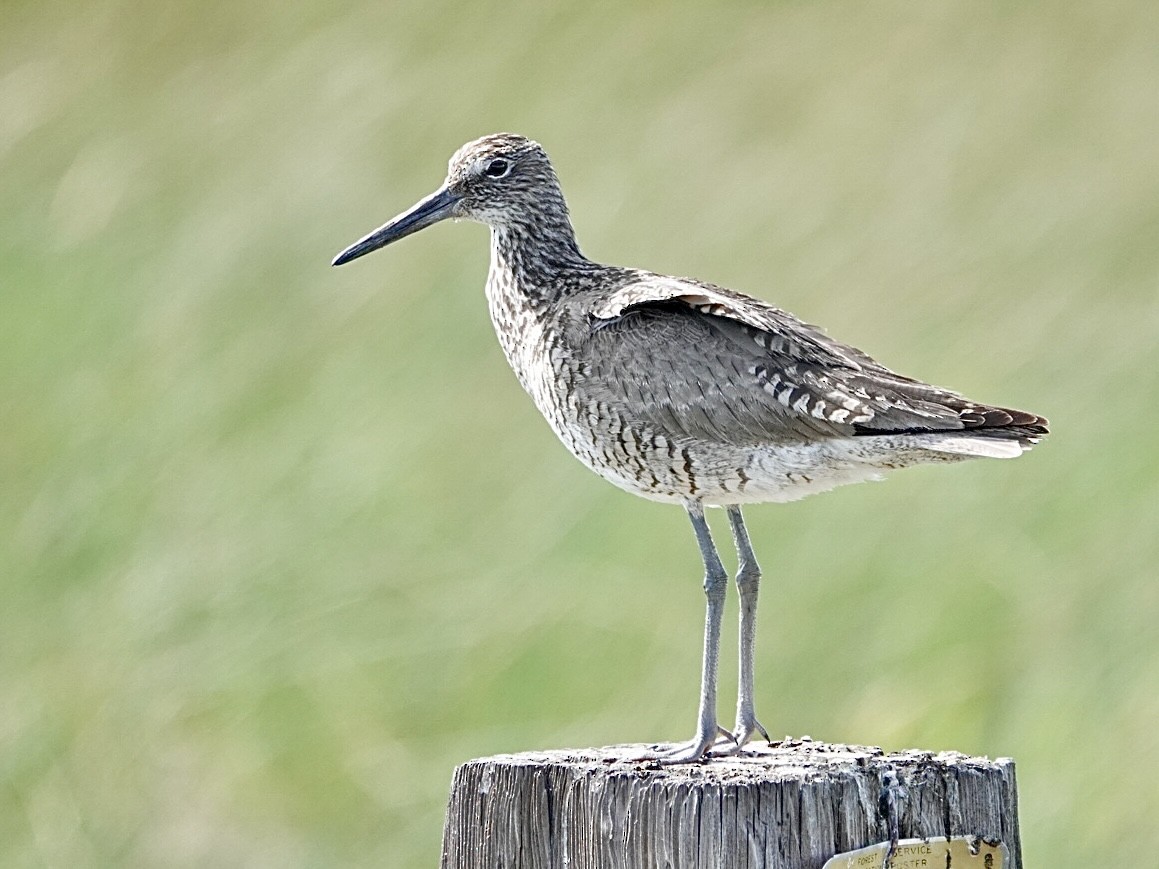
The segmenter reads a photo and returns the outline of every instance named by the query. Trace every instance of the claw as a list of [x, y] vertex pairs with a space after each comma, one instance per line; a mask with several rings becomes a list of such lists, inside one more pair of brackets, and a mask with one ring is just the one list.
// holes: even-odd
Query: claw
[[754, 718], [747, 721], [738, 721], [735, 730], [729, 736], [734, 745], [727, 753], [736, 754], [758, 734], [768, 743], [771, 739], [767, 731], [760, 722]]
[[754, 718], [750, 722], [736, 725], [736, 732], [733, 738], [736, 739], [737, 745], [743, 745], [746, 743], [751, 743], [753, 738], [759, 733], [766, 743], [770, 743], [774, 741], [768, 737], [768, 731], [764, 729], [766, 727]]
[[714, 745], [722, 739], [739, 745], [738, 739], [735, 734], [719, 725], [717, 727], [717, 736]]

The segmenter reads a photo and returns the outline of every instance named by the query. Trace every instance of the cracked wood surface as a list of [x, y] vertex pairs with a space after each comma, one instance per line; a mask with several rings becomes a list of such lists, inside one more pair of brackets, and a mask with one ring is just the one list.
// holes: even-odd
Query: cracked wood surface
[[914, 750], [888, 754], [875, 747], [826, 744], [803, 738], [747, 747], [738, 757], [715, 758], [706, 763], [665, 766], [639, 758], [649, 747], [641, 745], [530, 752], [469, 760], [455, 770], [446, 818], [441, 865], [444, 869], [652, 869], [733, 869], [819, 869], [829, 857], [892, 837], [975, 836], [1006, 842], [1012, 869], [1021, 869], [1014, 761]]

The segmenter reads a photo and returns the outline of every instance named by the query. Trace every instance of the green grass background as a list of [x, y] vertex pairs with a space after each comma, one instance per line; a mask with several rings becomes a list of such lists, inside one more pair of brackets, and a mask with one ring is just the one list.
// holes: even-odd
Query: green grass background
[[[1159, 9], [1153, 2], [809, 2], [686, 4], [490, 2], [9, 2], [0, 18], [0, 866], [296, 867], [436, 865], [446, 789], [455, 763], [492, 752], [689, 737], [695, 711], [703, 605], [698, 555], [683, 512], [629, 497], [589, 474], [557, 444], [501, 359], [485, 310], [486, 230], [473, 224], [441, 226], [336, 272], [327, 263], [338, 250], [438, 185], [451, 151], [480, 134], [511, 129], [541, 140], [556, 160], [585, 252], [597, 259], [710, 279], [773, 300], [906, 373], [1051, 417], [1055, 435], [1023, 460], [914, 471], [790, 506], [750, 508], [749, 525], [766, 573], [758, 648], [758, 710], [773, 733], [1016, 757], [1027, 866], [1148, 866], [1159, 843], [1159, 473]], [[728, 720], [736, 662], [724, 658], [722, 716]]]

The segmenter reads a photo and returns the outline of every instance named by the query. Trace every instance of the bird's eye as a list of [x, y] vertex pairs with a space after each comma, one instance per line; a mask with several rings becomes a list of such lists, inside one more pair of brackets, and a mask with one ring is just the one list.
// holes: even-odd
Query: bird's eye
[[490, 161], [484, 169], [484, 174], [492, 178], [501, 178], [508, 174], [511, 167], [510, 162], [504, 159], [498, 158]]

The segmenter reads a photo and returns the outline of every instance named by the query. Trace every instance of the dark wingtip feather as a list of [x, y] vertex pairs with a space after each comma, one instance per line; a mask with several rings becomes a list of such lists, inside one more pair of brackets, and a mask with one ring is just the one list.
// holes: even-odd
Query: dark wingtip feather
[[959, 410], [959, 418], [965, 429], [1022, 429], [1035, 434], [1047, 435], [1049, 422], [1046, 418], [1032, 413], [1006, 408], [969, 405]]

